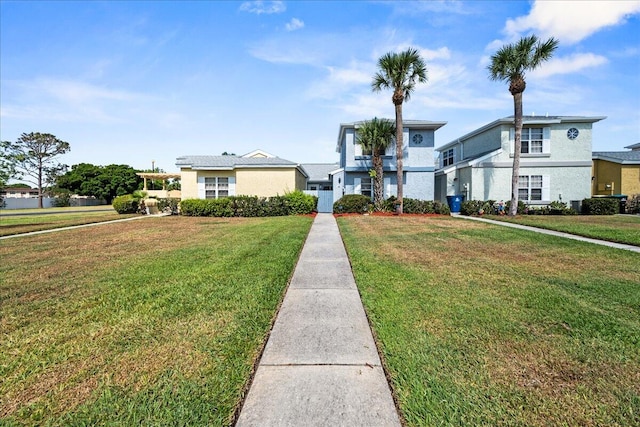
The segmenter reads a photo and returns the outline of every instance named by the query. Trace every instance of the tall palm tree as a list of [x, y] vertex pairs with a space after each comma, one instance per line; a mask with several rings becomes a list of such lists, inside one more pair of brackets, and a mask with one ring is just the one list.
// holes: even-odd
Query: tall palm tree
[[378, 71], [374, 76], [372, 84], [372, 90], [377, 93], [383, 89], [393, 89], [392, 100], [395, 107], [397, 179], [397, 187], [398, 213], [402, 214], [403, 192], [403, 130], [402, 103], [408, 101], [417, 83], [423, 83], [427, 81], [427, 66], [415, 48], [409, 48], [401, 53], [387, 53], [378, 59]]
[[380, 211], [383, 209], [384, 196], [383, 191], [383, 161], [382, 157], [392, 142], [396, 130], [395, 125], [392, 120], [374, 118], [371, 120], [365, 121], [357, 128], [356, 139], [365, 151], [371, 152], [373, 169], [371, 173], [373, 179], [374, 201], [375, 210]]
[[512, 179], [512, 190], [509, 216], [515, 216], [517, 212], [518, 198], [518, 186], [523, 115], [522, 100], [523, 93], [526, 87], [525, 72], [536, 68], [551, 58], [558, 45], [558, 41], [552, 37], [543, 43], [534, 35], [522, 38], [514, 44], [508, 44], [499, 49], [491, 58], [491, 62], [488, 68], [491, 80], [509, 81], [509, 90], [514, 99], [514, 118], [515, 134]]

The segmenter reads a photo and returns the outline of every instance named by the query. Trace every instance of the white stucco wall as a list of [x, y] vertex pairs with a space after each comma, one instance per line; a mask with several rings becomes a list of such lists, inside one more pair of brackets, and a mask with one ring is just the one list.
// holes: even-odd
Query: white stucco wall
[[422, 200], [434, 200], [434, 172], [412, 172], [410, 173], [406, 173], [406, 183], [403, 188], [404, 197]]

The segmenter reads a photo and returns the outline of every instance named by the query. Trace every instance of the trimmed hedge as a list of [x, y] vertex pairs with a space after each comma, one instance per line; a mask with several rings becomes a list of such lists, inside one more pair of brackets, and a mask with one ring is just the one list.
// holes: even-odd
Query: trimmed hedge
[[590, 198], [582, 200], [582, 214], [589, 215], [614, 215], [619, 213], [619, 209], [620, 203], [618, 199], [612, 198]]
[[[333, 213], [361, 213], [372, 212], [374, 207], [372, 201], [368, 196], [354, 194], [350, 195], [346, 195], [334, 203], [333, 208]], [[403, 198], [403, 213], [408, 214], [436, 214], [449, 215], [450, 211], [449, 207], [446, 203], [442, 203], [438, 201], [413, 199], [409, 198]], [[396, 212], [396, 198], [393, 196], [385, 200], [382, 207], [384, 212]]]
[[[439, 201], [427, 200], [421, 200], [409, 198], [403, 198], [403, 213], [408, 214], [437, 214], [448, 215], [451, 213], [448, 204]], [[396, 197], [393, 196], [386, 200], [385, 199], [384, 209], [389, 212], [395, 212], [396, 201]]]
[[[523, 201], [518, 201], [518, 205], [517, 214], [524, 215], [573, 215], [577, 213], [563, 202], [555, 201], [551, 202], [548, 206], [534, 207], [527, 206]], [[496, 215], [500, 214], [498, 206], [494, 200], [480, 201], [482, 200], [471, 200], [462, 202], [461, 207], [461, 214], [466, 216], [481, 215], [485, 214]], [[503, 214], [508, 214], [511, 201], [505, 202]]]
[[356, 194], [351, 194], [349, 195], [345, 195], [333, 204], [333, 212], [336, 213], [360, 213], [360, 214], [372, 211], [373, 209], [373, 203], [369, 197], [364, 195]]
[[281, 216], [303, 214], [310, 214], [316, 210], [317, 200], [315, 196], [307, 195], [300, 191], [295, 191], [281, 196], [275, 196], [268, 198], [253, 196], [234, 196], [218, 199], [188, 199], [180, 202], [180, 211], [182, 215], [191, 216], [234, 217], [256, 217]]

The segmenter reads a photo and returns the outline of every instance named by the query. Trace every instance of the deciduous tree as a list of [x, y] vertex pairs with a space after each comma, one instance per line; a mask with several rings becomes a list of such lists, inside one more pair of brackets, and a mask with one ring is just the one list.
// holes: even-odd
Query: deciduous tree
[[136, 175], [136, 170], [130, 166], [124, 165], [117, 165], [97, 166], [92, 164], [82, 163], [77, 165], [73, 165], [70, 171], [60, 177], [57, 181], [57, 188], [68, 190], [75, 194], [86, 196], [92, 196], [97, 198], [104, 199], [110, 204], [115, 197], [122, 195], [130, 194], [141, 188], [142, 179]]
[[58, 157], [64, 154], [70, 150], [70, 144], [57, 138], [53, 135], [46, 133], [39, 133], [23, 133], [15, 142], [3, 141], [2, 144], [4, 161], [8, 162], [12, 168], [12, 178], [24, 180], [35, 185], [38, 191], [38, 208], [44, 207], [42, 199], [46, 189], [55, 181], [56, 177], [66, 171], [67, 166], [58, 162]]

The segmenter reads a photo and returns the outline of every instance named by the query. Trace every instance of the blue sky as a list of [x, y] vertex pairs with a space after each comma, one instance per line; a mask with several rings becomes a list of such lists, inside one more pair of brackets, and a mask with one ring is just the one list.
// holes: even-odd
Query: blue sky
[[496, 119], [513, 114], [513, 102], [506, 83], [489, 81], [486, 68], [491, 55], [500, 47], [532, 32], [542, 38], [554, 36], [561, 42], [552, 60], [528, 75], [524, 101], [524, 114], [608, 116], [606, 120], [594, 124], [593, 151], [617, 150], [640, 141], [640, 1], [495, 1], [353, 2], [331, 1], [221, 2], [197, 1], [65, 1], [0, 1], [0, 138], [14, 141], [24, 132], [49, 132], [71, 144], [71, 151], [60, 159], [63, 163], [127, 164], [140, 169], [150, 168], [152, 163], [168, 172], [176, 171], [175, 158], [184, 155], [218, 155], [225, 151], [243, 154], [258, 149], [297, 162], [337, 162], [336, 140], [340, 123], [379, 117], [394, 118], [390, 92], [372, 93], [370, 86], [378, 58], [387, 52], [417, 47], [428, 65], [429, 83], [419, 86], [404, 108], [404, 118], [449, 122], [436, 133], [436, 148]]

